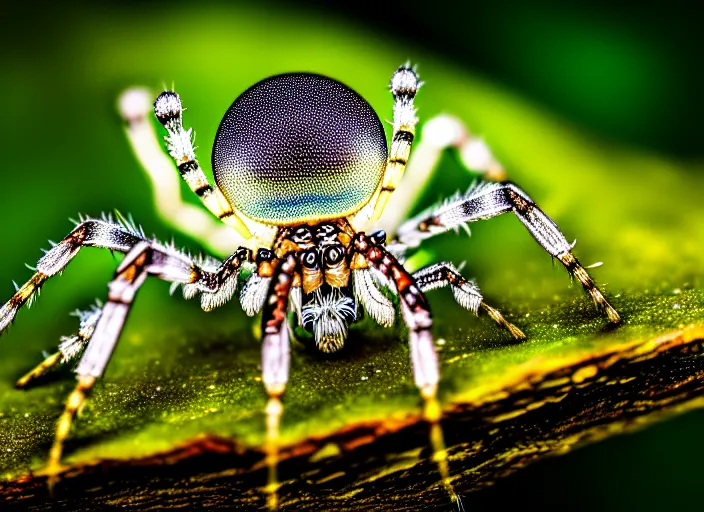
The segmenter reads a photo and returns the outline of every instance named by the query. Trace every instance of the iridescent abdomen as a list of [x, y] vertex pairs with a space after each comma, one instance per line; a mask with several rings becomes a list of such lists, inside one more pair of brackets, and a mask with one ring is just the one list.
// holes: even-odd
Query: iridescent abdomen
[[353, 90], [334, 80], [316, 74], [297, 73], [274, 76], [257, 83], [235, 100], [220, 123], [213, 150], [213, 167], [216, 183], [233, 207], [252, 219], [270, 224], [284, 225], [339, 218], [355, 213], [370, 200], [382, 177], [387, 155], [387, 143], [380, 120], [369, 104]]

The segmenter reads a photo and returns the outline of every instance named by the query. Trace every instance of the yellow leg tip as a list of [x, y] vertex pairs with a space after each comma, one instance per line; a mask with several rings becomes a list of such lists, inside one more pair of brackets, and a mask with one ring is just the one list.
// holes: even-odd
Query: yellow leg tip
[[387, 204], [391, 196], [391, 192], [384, 190], [380, 192], [380, 193], [377, 199], [372, 216], [372, 220], [378, 220], [380, 219]]
[[523, 333], [524, 332], [510, 322], [506, 322], [506, 327], [510, 332], [514, 339], [519, 340], [524, 340], [528, 337]]
[[60, 362], [61, 356], [61, 352], [56, 352], [48, 357], [42, 362], [22, 377], [15, 383], [15, 387], [20, 388], [26, 387], [28, 383], [46, 373]]
[[275, 488], [273, 491], [269, 491], [269, 486], [267, 486], [267, 509], [270, 511], [277, 511], [279, 507], [278, 495]]

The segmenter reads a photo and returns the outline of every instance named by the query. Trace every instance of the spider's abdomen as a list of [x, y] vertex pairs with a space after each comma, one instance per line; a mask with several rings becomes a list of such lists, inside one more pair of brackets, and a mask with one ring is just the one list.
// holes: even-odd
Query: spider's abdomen
[[339, 218], [355, 213], [369, 202], [382, 177], [387, 155], [387, 143], [380, 120], [369, 104], [353, 90], [330, 78], [308, 73], [294, 73], [270, 77], [254, 85], [237, 98], [225, 114], [218, 131], [213, 150], [213, 167], [216, 183], [233, 207], [252, 219], [269, 224], [286, 225]]

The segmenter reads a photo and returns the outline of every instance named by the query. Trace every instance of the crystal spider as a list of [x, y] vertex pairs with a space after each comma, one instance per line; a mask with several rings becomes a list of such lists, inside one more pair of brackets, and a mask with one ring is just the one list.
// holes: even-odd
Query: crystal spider
[[[162, 191], [174, 189], [175, 172], [153, 149], [157, 142], [136, 90], [123, 96], [122, 109], [134, 149], [155, 184], [155, 199], [165, 218], [204, 240], [210, 250], [230, 253], [225, 259], [197, 258], [150, 238], [124, 218], [81, 218], [73, 230], [37, 262], [35, 273], [0, 310], [0, 332], [10, 325], [20, 308], [35, 297], [46, 280], [62, 271], [83, 246], [96, 246], [125, 254], [108, 286], [107, 301], [80, 315], [79, 332], [63, 339], [58, 351], [16, 383], [21, 387], [58, 364], [75, 361], [78, 384], [68, 398], [58, 424], [47, 464], [50, 486], [59, 473], [63, 445], [75, 415], [110, 359], [138, 289], [149, 276], [182, 286], [185, 299], [199, 297], [202, 309], [208, 311], [232, 300], [238, 289], [241, 306], [248, 315], [262, 314], [262, 380], [269, 399], [266, 406], [267, 500], [270, 509], [278, 508], [278, 447], [283, 395], [289, 378], [290, 338], [294, 322], [307, 331], [318, 349], [329, 354], [343, 347], [350, 327], [364, 312], [384, 328], [395, 322], [396, 308], [389, 295], [397, 296], [402, 320], [408, 328], [412, 373], [424, 403], [423, 414], [429, 425], [433, 457], [444, 486], [455, 500], [440, 426], [441, 410], [436, 397], [440, 373], [432, 335], [431, 313], [424, 292], [449, 285], [458, 304], [476, 315], [483, 311], [516, 339], [524, 339], [522, 331], [486, 302], [476, 284], [464, 278], [450, 262], [440, 262], [412, 272], [401, 263], [427, 238], [512, 211], [546, 252], [561, 262], [613, 324], [621, 319], [573, 254], [571, 245], [557, 226], [520, 187], [503, 179], [504, 171], [483, 142], [469, 134], [455, 118], [438, 118], [429, 122], [406, 180], [414, 187], [423, 186], [442, 148], [455, 147], [468, 167], [484, 173], [484, 180], [410, 220], [401, 222], [410, 205], [410, 194], [393, 194], [405, 172], [416, 130], [415, 96], [421, 84], [415, 70], [404, 64], [393, 73], [389, 86], [393, 97], [393, 131], [389, 148], [379, 117], [360, 95], [336, 80], [307, 72], [277, 75], [258, 82], [238, 97], [226, 112], [215, 138], [212, 163], [215, 185], [211, 185], [195, 157], [191, 131], [183, 128], [181, 98], [173, 91], [164, 91], [154, 102], [154, 114], [166, 130], [167, 149], [183, 179], [211, 213], [228, 227], [227, 232], [180, 201], [177, 193], [165, 198]], [[393, 236], [388, 242], [385, 230], [366, 232], [369, 226], [385, 227]]]

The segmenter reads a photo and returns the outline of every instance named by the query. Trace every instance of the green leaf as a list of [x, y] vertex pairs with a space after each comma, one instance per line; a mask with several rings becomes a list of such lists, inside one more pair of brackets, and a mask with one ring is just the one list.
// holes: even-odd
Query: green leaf
[[[123, 87], [174, 81], [188, 109], [187, 124], [198, 129], [199, 159], [206, 163], [220, 116], [235, 96], [256, 80], [278, 72], [306, 69], [335, 77], [355, 88], [387, 119], [392, 114], [386, 82], [396, 66], [412, 54], [425, 83], [417, 98], [422, 120], [444, 111], [455, 113], [488, 141], [511, 175], [570, 236], [580, 237], [574, 253], [584, 262], [605, 261], [604, 267], [591, 271], [625, 321], [612, 329], [582, 293], [533, 241], [518, 220], [507, 216], [472, 226], [472, 239], [450, 234], [431, 241], [415, 261], [467, 261], [463, 274], [476, 277], [487, 299], [528, 334], [526, 343], [517, 344], [485, 318], [476, 319], [454, 304], [448, 292], [430, 292], [441, 359], [444, 424], [452, 474], [461, 493], [481, 487], [535, 460], [701, 405], [704, 292], [701, 287], [703, 212], [700, 196], [703, 180], [697, 168], [601, 142], [497, 87], [420, 51], [389, 50], [389, 43], [342, 25], [319, 25], [307, 15], [260, 18], [256, 12], [200, 9], [146, 12], [143, 18], [131, 19], [129, 11], [72, 18], [56, 62], [47, 56], [28, 71], [30, 84], [71, 62], [71, 80], [54, 79], [52, 98], [63, 98], [63, 129], [42, 137], [21, 119], [37, 119], [56, 106], [10, 72], [7, 85], [26, 108], [15, 125], [24, 132], [16, 154], [32, 153], [34, 170], [30, 212], [26, 195], [26, 176], [4, 175], [2, 184], [15, 192], [0, 204], [12, 250], [0, 268], [3, 297], [13, 294], [9, 282], [26, 277], [21, 262], [35, 258], [44, 238], [59, 238], [71, 229], [65, 217], [115, 208], [130, 212], [162, 240], [171, 236], [154, 215], [145, 181], [128, 150], [110, 102]], [[220, 504], [261, 504], [265, 475], [262, 452], [264, 391], [261, 387], [257, 327], [235, 304], [205, 315], [196, 305], [167, 295], [167, 284], [149, 281], [143, 288], [109, 368], [71, 432], [63, 461], [70, 467], [55, 492], [69, 506], [164, 502], [207, 508]], [[404, 327], [383, 330], [367, 321], [352, 329], [347, 349], [332, 358], [295, 346], [282, 430], [282, 500], [292, 506], [322, 509], [399, 507], [423, 502], [447, 504], [432, 464], [418, 396], [412, 380]], [[36, 308], [19, 314], [15, 327], [0, 340], [0, 464], [3, 492], [10, 503], [41, 507], [47, 498], [43, 477], [32, 474], [42, 468], [63, 403], [75, 382], [66, 372], [29, 391], [14, 390], [12, 382], [39, 361], [41, 350], [52, 350], [59, 335], [75, 331], [75, 321], [63, 314], [102, 296], [117, 261], [94, 249], [79, 254], [62, 278], [52, 278]], [[469, 185], [473, 178], [448, 156], [419, 207]], [[167, 38], [153, 27], [176, 27], [187, 19], [189, 37]], [[8, 155], [8, 168], [23, 169], [22, 158]], [[180, 238], [195, 249], [197, 241]]]

